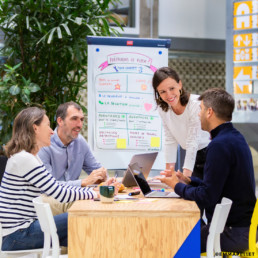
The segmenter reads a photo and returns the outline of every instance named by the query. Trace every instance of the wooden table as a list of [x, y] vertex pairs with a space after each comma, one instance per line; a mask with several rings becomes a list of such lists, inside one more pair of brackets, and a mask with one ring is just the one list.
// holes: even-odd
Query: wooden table
[[117, 258], [115, 257], [124, 258], [172, 258], [176, 253], [200, 218], [200, 212], [195, 202], [188, 201], [181, 199], [172, 198], [162, 199], [156, 199], [152, 202], [145, 198], [137, 202], [124, 203], [116, 202], [113, 204], [104, 204], [91, 200], [76, 201], [73, 206], [69, 209], [68, 226], [68, 252], [69, 258]]

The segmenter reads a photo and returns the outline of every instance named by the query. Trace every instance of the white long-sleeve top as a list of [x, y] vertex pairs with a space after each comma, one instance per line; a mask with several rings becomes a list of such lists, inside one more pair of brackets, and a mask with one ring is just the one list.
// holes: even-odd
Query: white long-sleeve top
[[32, 199], [39, 196], [43, 192], [53, 197], [63, 203], [69, 202], [82, 199], [94, 199], [98, 194], [89, 188], [84, 188], [66, 185], [63, 185], [54, 178], [46, 169], [39, 157], [31, 154], [25, 151], [20, 152], [15, 154], [8, 159], [5, 171], [0, 188], [0, 220], [2, 224], [3, 232], [3, 236], [8, 235], [20, 229], [29, 227], [32, 222], [37, 218]]
[[207, 132], [202, 130], [200, 120], [198, 115], [200, 111], [200, 102], [197, 98], [200, 96], [191, 94], [188, 102], [184, 111], [180, 116], [174, 113], [171, 107], [165, 113], [159, 106], [158, 109], [159, 113], [162, 120], [163, 125], [165, 134], [165, 140], [164, 144], [165, 150], [165, 157], [166, 163], [175, 163], [177, 155], [177, 149], [178, 143], [186, 152], [183, 168], [193, 171], [194, 166], [196, 158], [197, 151], [204, 148], [209, 144], [210, 140], [210, 134]]

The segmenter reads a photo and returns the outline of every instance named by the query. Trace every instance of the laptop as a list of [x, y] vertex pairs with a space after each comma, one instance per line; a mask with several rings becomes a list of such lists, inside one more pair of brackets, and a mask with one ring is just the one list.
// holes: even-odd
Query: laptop
[[174, 192], [161, 192], [153, 190], [154, 191], [152, 191], [139, 166], [137, 163], [133, 163], [135, 164], [129, 165], [129, 170], [131, 174], [134, 178], [137, 183], [143, 194], [146, 198], [179, 198], [181, 197]]
[[129, 165], [131, 165], [137, 163], [144, 177], [147, 178], [155, 161], [158, 154], [158, 152], [152, 152], [154, 153], [149, 153], [137, 154], [133, 156], [128, 166], [128, 168], [123, 178], [122, 182], [126, 188], [127, 187], [137, 186], [137, 184], [134, 177], [130, 171], [129, 169]]

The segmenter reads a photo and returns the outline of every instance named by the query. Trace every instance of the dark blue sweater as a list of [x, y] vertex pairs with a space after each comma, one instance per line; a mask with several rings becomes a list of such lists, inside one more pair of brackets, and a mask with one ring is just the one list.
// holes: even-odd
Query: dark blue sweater
[[211, 221], [214, 210], [217, 203], [220, 203], [222, 198], [226, 197], [232, 200], [233, 202], [226, 225], [228, 226], [241, 227], [250, 226], [251, 217], [256, 202], [255, 191], [255, 182], [252, 158], [250, 150], [243, 136], [233, 127], [232, 123], [224, 123], [211, 131], [212, 140], [207, 148], [206, 157], [206, 161], [204, 169], [204, 178], [201, 180], [195, 177], [191, 177], [192, 182], [189, 186], [179, 182], [175, 187], [175, 192], [185, 199], [195, 201], [200, 209], [205, 209], [208, 222]]

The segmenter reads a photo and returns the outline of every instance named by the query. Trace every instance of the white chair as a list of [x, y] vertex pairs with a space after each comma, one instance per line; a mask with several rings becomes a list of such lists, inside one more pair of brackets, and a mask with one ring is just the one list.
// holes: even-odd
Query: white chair
[[7, 258], [12, 258], [19, 257], [27, 255], [36, 254], [38, 258], [40, 258], [43, 253], [43, 248], [35, 249], [24, 250], [10, 251], [1, 251], [2, 243], [2, 226], [0, 222], [0, 257], [2, 258], [9, 257]]
[[[59, 239], [57, 233], [56, 225], [53, 217], [51, 209], [49, 204], [43, 202], [41, 197], [40, 196], [38, 197], [33, 199], [33, 203], [38, 217], [41, 229], [44, 233], [44, 249], [43, 253], [42, 258], [51, 257], [55, 258], [62, 257], [64, 258], [69, 256], [65, 255], [60, 255], [60, 250]], [[51, 241], [52, 239], [52, 256], [48, 256], [50, 251], [50, 247]]]
[[[223, 197], [221, 203], [216, 205], [214, 213], [211, 222], [209, 230], [209, 234], [207, 239], [206, 250], [207, 258], [215, 258], [214, 253], [218, 253], [221, 254], [220, 235], [224, 230], [224, 229], [228, 216], [232, 203], [230, 199]], [[223, 257], [217, 255], [216, 258]]]

